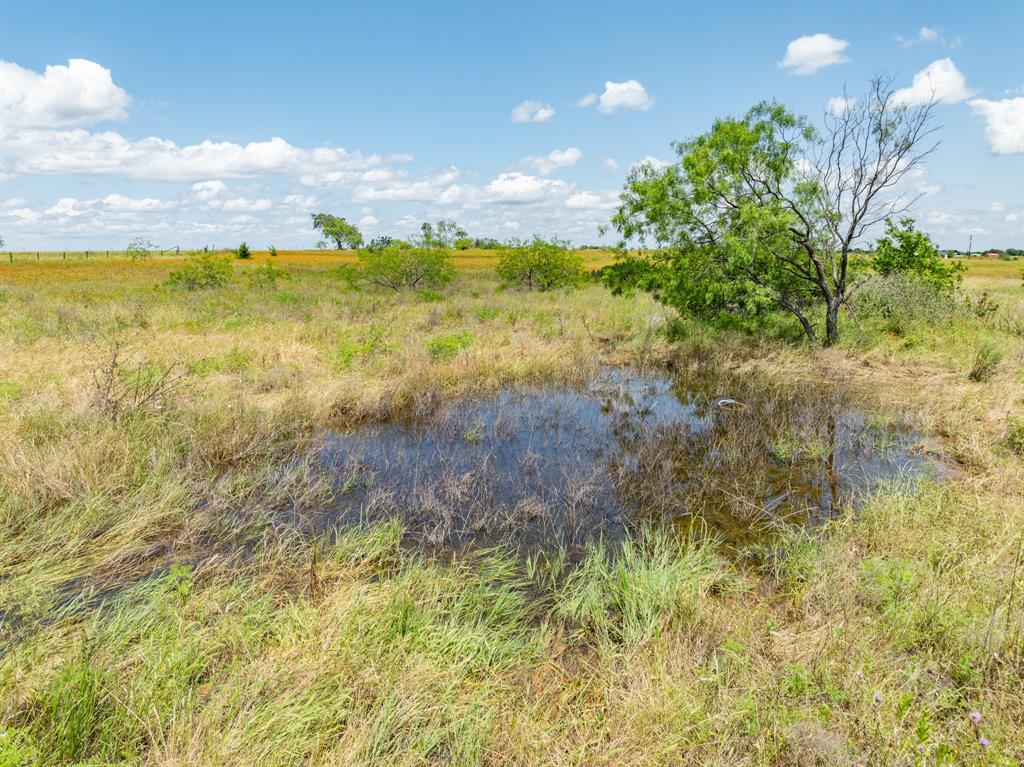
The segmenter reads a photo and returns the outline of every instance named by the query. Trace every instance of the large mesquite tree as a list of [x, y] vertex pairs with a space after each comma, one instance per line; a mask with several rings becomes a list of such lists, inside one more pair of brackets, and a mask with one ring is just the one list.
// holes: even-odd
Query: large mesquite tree
[[611, 223], [625, 237], [658, 246], [646, 256], [628, 258], [611, 268], [606, 276], [611, 284], [631, 283], [650, 290], [666, 304], [699, 315], [754, 314], [778, 307], [795, 315], [808, 338], [817, 341], [823, 315], [826, 345], [837, 342], [839, 313], [855, 286], [851, 251], [877, 224], [906, 210], [917, 198], [901, 184], [935, 148], [931, 103], [913, 106], [899, 103], [887, 80], [875, 79], [863, 100], [846, 100], [843, 111], [826, 114], [821, 131], [776, 103], [759, 103], [741, 119], [719, 119], [708, 133], [674, 145], [679, 161], [661, 169], [647, 164], [632, 170]]

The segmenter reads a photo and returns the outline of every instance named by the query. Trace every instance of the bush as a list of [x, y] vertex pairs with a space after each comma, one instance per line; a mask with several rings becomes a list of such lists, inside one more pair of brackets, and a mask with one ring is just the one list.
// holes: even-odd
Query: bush
[[547, 241], [537, 237], [531, 242], [512, 243], [502, 248], [496, 272], [506, 286], [516, 286], [531, 290], [547, 290], [564, 287], [569, 288], [577, 286], [586, 278], [582, 258], [568, 248], [567, 243], [556, 240]]
[[268, 256], [273, 258], [278, 256], [278, 252], [276, 248], [274, 246], [270, 245], [269, 247], [268, 245]]
[[903, 217], [898, 225], [891, 219], [886, 220], [886, 234], [877, 242], [872, 267], [883, 276], [899, 274], [912, 275], [946, 293], [952, 293], [961, 281], [961, 274], [965, 268], [962, 263], [942, 259], [936, 247], [927, 234], [917, 230], [912, 219]]
[[291, 279], [291, 274], [286, 270], [275, 266], [271, 264], [267, 264], [254, 270], [248, 275], [248, 279], [250, 287], [256, 289], [267, 289], [271, 290], [276, 289], [278, 280], [287, 280]]
[[945, 290], [912, 274], [893, 273], [888, 275], [875, 275], [868, 277], [851, 299], [851, 306], [855, 316], [869, 316], [883, 319], [886, 330], [903, 336], [913, 324], [935, 325], [949, 319], [957, 312], [957, 307]]
[[234, 251], [237, 258], [243, 260], [247, 260], [251, 258], [251, 253], [249, 248], [246, 242], [242, 242], [238, 248]]
[[443, 359], [453, 357], [461, 350], [468, 347], [472, 341], [472, 335], [464, 330], [463, 332], [438, 336], [429, 340], [427, 344], [427, 350], [434, 359]]
[[454, 279], [455, 271], [445, 250], [433, 248], [416, 248], [401, 244], [395, 244], [378, 251], [362, 250], [359, 254], [362, 278], [372, 284], [398, 291], [404, 288], [436, 288], [449, 283]]
[[1019, 455], [1024, 456], [1024, 418], [1011, 418], [1008, 425], [1006, 437], [1006, 444], [1011, 450]]
[[365, 249], [372, 252], [379, 252], [397, 243], [392, 237], [384, 235], [373, 238], [367, 245]]
[[202, 289], [222, 287], [230, 281], [234, 269], [228, 260], [206, 254], [194, 258], [179, 270], [172, 271], [167, 282], [168, 287], [181, 288], [191, 291]]
[[990, 343], [984, 342], [977, 348], [972, 368], [968, 376], [971, 381], [980, 382], [987, 381], [993, 377], [1003, 358], [1003, 352]]
[[151, 253], [157, 247], [151, 242], [142, 237], [131, 240], [127, 248], [127, 254], [133, 260], [145, 259], [150, 257]]

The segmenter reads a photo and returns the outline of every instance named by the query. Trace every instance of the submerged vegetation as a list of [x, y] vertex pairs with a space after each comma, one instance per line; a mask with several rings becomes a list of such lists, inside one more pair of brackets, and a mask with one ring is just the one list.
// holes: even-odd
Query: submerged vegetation
[[[1024, 294], [1013, 262], [971, 263], [949, 307], [905, 299], [921, 283], [876, 273], [842, 323], [836, 348], [793, 344], [803, 329], [785, 312], [712, 323], [679, 314], [642, 292], [618, 296], [593, 283], [571, 292], [504, 290], [491, 271], [442, 269], [443, 278], [396, 291], [357, 276], [351, 291], [335, 256], [280, 254], [232, 262], [210, 257], [0, 265], [0, 764], [617, 764], [1018, 764], [1024, 753], [1024, 563], [1022, 559]], [[893, 480], [873, 489], [854, 514], [837, 514], [822, 526], [780, 525], [773, 537], [736, 548], [697, 516], [674, 528], [639, 520], [633, 535], [522, 551], [497, 541], [432, 549], [407, 516], [369, 513], [318, 524], [371, 473], [383, 482], [385, 465], [364, 452], [363, 474], [347, 475], [323, 460], [324, 434], [359, 435], [438, 417], [446, 404], [500, 392], [583, 387], [605, 364], [692, 380], [719, 373], [816, 402], [829, 389], [854, 400], [879, 441], [905, 427], [943, 437], [942, 447], [919, 443], [956, 461], [959, 477], [944, 483]], [[777, 410], [772, 429], [723, 432], [715, 457], [740, 469], [721, 497], [765, 507], [769, 489], [742, 451], [755, 448], [780, 476], [827, 462], [828, 441]], [[449, 431], [453, 446], [475, 456], [502, 449], [494, 425], [470, 412]], [[612, 410], [601, 416], [654, 472], [677, 446], [643, 440]], [[445, 491], [418, 495], [420, 513], [437, 522], [472, 489], [454, 470]], [[750, 406], [729, 416], [744, 424], [758, 413], [751, 395], [736, 388], [716, 392]], [[545, 478], [536, 495], [570, 500], [577, 485]], [[532, 524], [544, 505], [526, 502], [516, 518]], [[563, 409], [537, 431], [574, 424]], [[665, 413], [639, 399], [633, 412]]]

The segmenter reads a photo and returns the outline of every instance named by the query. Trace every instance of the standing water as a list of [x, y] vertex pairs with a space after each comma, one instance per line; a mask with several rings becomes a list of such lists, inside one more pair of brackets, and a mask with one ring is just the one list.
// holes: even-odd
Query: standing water
[[328, 435], [320, 459], [333, 484], [336, 498], [329, 507], [301, 512], [301, 522], [320, 530], [399, 517], [409, 534], [434, 547], [503, 543], [525, 548], [576, 547], [598, 537], [613, 541], [648, 523], [693, 527], [735, 546], [762, 540], [783, 525], [819, 526], [885, 480], [943, 479], [953, 471], [926, 451], [923, 435], [874, 421], [839, 391], [789, 389], [740, 378], [692, 381], [607, 367], [581, 389], [558, 386], [503, 390], [489, 396], [450, 403], [427, 418], [386, 423]]

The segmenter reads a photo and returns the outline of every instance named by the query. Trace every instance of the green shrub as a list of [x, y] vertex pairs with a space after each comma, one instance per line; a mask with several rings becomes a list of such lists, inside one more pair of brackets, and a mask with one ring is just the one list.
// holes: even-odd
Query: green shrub
[[271, 244], [268, 248], [268, 257], [277, 257], [278, 253], [277, 249]]
[[238, 248], [234, 252], [237, 259], [246, 260], [251, 258], [251, 253], [249, 248], [246, 242], [242, 242]]
[[156, 247], [153, 243], [143, 238], [139, 237], [132, 240], [129, 244], [126, 250], [129, 257], [133, 260], [137, 260], [149, 258], [152, 252]]
[[447, 334], [435, 337], [431, 339], [427, 342], [427, 350], [434, 359], [441, 359], [453, 357], [461, 350], [468, 347], [472, 342], [472, 335], [468, 332], [464, 331], [459, 333]]
[[576, 287], [585, 280], [585, 273], [582, 258], [568, 248], [566, 243], [555, 240], [548, 241], [538, 237], [530, 242], [514, 242], [502, 248], [496, 272], [506, 286], [522, 287], [528, 290], [545, 290]]
[[217, 258], [209, 254], [205, 254], [192, 259], [180, 269], [171, 272], [167, 282], [168, 287], [185, 289], [190, 291], [222, 287], [230, 281], [233, 271], [232, 266], [228, 260], [221, 258]]
[[359, 254], [362, 279], [371, 284], [397, 291], [407, 288], [423, 289], [440, 287], [451, 282], [456, 274], [446, 250], [434, 248], [416, 248], [401, 244], [393, 244], [378, 251], [362, 250]]
[[886, 233], [876, 244], [872, 265], [875, 271], [884, 276], [901, 274], [913, 276], [948, 294], [953, 292], [961, 280], [961, 274], [965, 268], [962, 263], [943, 259], [927, 234], [916, 229], [912, 219], [906, 216], [897, 223], [890, 218], [886, 222]]
[[1006, 439], [1006, 444], [1011, 450], [1019, 455], [1024, 456], [1024, 418], [1017, 418], [1015, 417], [1010, 419], [1007, 430]]
[[992, 344], [984, 342], [977, 349], [972, 367], [968, 377], [971, 381], [980, 382], [987, 381], [993, 377], [1003, 358], [1003, 352]]
[[895, 272], [887, 275], [872, 275], [865, 280], [851, 300], [851, 307], [856, 317], [875, 317], [882, 320], [886, 331], [904, 336], [913, 325], [936, 325], [953, 317], [958, 308], [946, 290], [913, 274]]
[[278, 280], [290, 280], [292, 276], [287, 270], [277, 267], [271, 264], [266, 264], [252, 271], [248, 276], [248, 281], [251, 288], [272, 290], [276, 289]]

